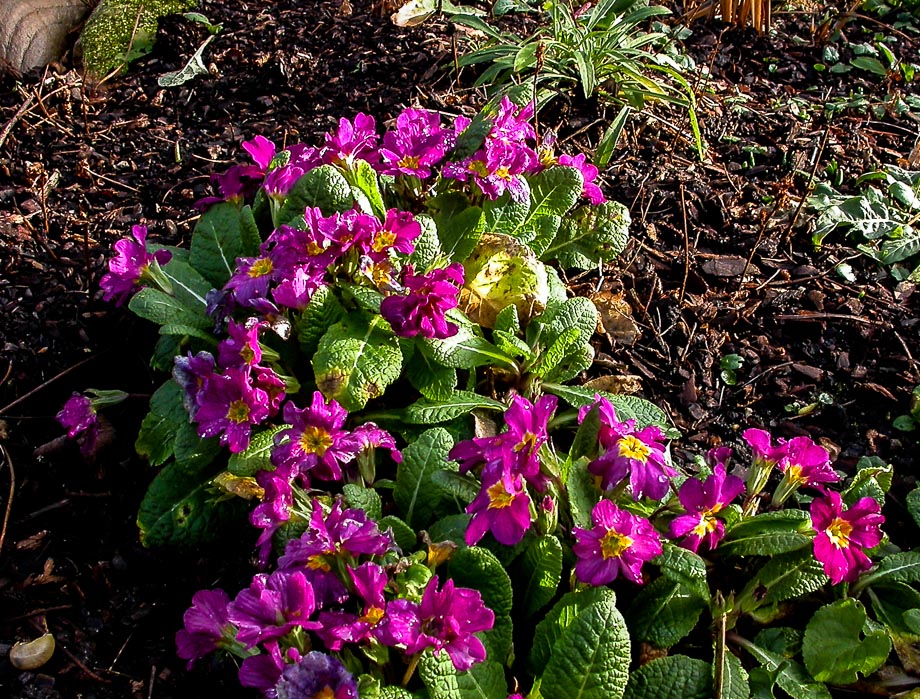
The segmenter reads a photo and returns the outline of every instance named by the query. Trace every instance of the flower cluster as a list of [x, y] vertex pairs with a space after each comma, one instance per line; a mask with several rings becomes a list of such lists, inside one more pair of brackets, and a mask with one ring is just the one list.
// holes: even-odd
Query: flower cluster
[[489, 530], [500, 544], [513, 545], [520, 542], [531, 525], [534, 509], [528, 488], [541, 493], [545, 488], [547, 477], [541, 470], [540, 449], [548, 441], [547, 424], [557, 405], [555, 396], [543, 396], [534, 405], [520, 396], [515, 396], [504, 416], [507, 430], [495, 437], [476, 438], [458, 443], [450, 453], [450, 458], [459, 462], [461, 474], [480, 467], [481, 491], [466, 509], [472, 516], [466, 535], [467, 545], [475, 545]]
[[[364, 648], [368, 650], [393, 648], [411, 657], [430, 647], [434, 653], [446, 652], [458, 670], [465, 670], [486, 658], [485, 648], [474, 634], [492, 628], [495, 615], [484, 605], [479, 591], [454, 586], [450, 579], [443, 584], [423, 566], [419, 567], [430, 577], [419, 594], [412, 594], [399, 577], [405, 575], [406, 561], [398, 565], [399, 553], [389, 532], [382, 532], [363, 510], [345, 508], [338, 499], [328, 509], [315, 499], [306, 532], [289, 542], [275, 572], [256, 574], [250, 585], [231, 600], [223, 590], [199, 591], [176, 638], [179, 655], [191, 663], [217, 650], [225, 650], [243, 658], [239, 673], [241, 685], [261, 690], [266, 697], [297, 697], [306, 696], [357, 697], [355, 680], [336, 655]], [[324, 646], [326, 654], [316, 650], [303, 654], [303, 649]]]

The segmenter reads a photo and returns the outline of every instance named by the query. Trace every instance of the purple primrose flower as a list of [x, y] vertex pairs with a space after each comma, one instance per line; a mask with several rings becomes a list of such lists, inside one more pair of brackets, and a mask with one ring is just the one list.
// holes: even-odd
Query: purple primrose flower
[[263, 172], [267, 171], [276, 153], [277, 147], [273, 142], [260, 135], [256, 135], [252, 140], [243, 142], [242, 147], [252, 158], [258, 168]]
[[109, 272], [100, 279], [100, 286], [103, 290], [104, 301], [115, 301], [116, 306], [120, 306], [141, 288], [141, 284], [147, 276], [151, 264], [164, 265], [171, 259], [171, 253], [166, 250], [160, 250], [152, 254], [147, 251], [145, 242], [147, 233], [146, 226], [136, 225], [132, 227], [132, 238], [122, 238], [114, 244], [115, 256], [108, 263]]
[[373, 164], [379, 156], [377, 152], [377, 137], [375, 120], [370, 116], [360, 113], [355, 118], [353, 123], [345, 118], [340, 119], [338, 128], [335, 134], [326, 134], [324, 146], [322, 150], [323, 162], [329, 164], [348, 164], [358, 159], [363, 159]]
[[246, 323], [238, 323], [232, 319], [229, 323], [228, 328], [229, 337], [218, 344], [218, 362], [223, 367], [253, 366], [262, 361], [262, 350], [258, 340], [259, 330], [267, 324], [255, 318], [249, 318]]
[[91, 399], [80, 393], [74, 392], [57, 414], [56, 419], [67, 431], [67, 436], [71, 439], [78, 439], [81, 453], [88, 455], [93, 453], [98, 440], [99, 429], [98, 416], [92, 404]]
[[316, 608], [313, 588], [303, 573], [297, 571], [279, 570], [269, 574], [256, 574], [249, 587], [241, 591], [227, 608], [227, 619], [238, 627], [237, 640], [249, 649], [258, 643], [282, 637], [295, 627], [311, 630], [319, 628], [319, 622], [309, 620]]
[[386, 628], [387, 624], [386, 613], [387, 603], [384, 596], [384, 591], [388, 581], [387, 573], [382, 566], [373, 562], [366, 562], [356, 568], [348, 568], [357, 597], [363, 602], [361, 614], [359, 615], [343, 611], [323, 611], [318, 618], [322, 626], [317, 633], [331, 651], [339, 651], [345, 643], [357, 643], [373, 638], [385, 643], [390, 640]]
[[184, 628], [176, 633], [177, 655], [182, 658], [188, 660], [187, 669], [191, 668], [195, 660], [202, 658], [234, 640], [237, 628], [229, 621], [228, 614], [229, 596], [221, 588], [213, 590], [200, 590], [193, 595], [192, 605], [183, 616]]
[[727, 475], [724, 464], [720, 463], [715, 466], [712, 474], [703, 481], [688, 478], [681, 486], [678, 497], [687, 513], [672, 520], [670, 527], [670, 537], [675, 538], [685, 537], [680, 546], [696, 552], [703, 540], [711, 551], [725, 535], [724, 523], [715, 515], [731, 503], [744, 489], [744, 482], [734, 475]]
[[446, 320], [445, 313], [458, 306], [459, 288], [463, 283], [463, 267], [457, 262], [446, 268], [436, 269], [427, 274], [415, 274], [411, 264], [404, 268], [403, 283], [408, 293], [404, 295], [389, 295], [381, 303], [381, 314], [391, 325], [395, 334], [401, 337], [409, 338], [417, 336], [440, 339], [451, 337], [458, 332], [458, 326]]
[[491, 629], [495, 620], [495, 614], [484, 605], [479, 591], [466, 588], [455, 588], [453, 580], [447, 580], [438, 592], [438, 579], [435, 575], [429, 580], [419, 605], [404, 599], [395, 600], [389, 604], [390, 630], [396, 643], [405, 646], [408, 654], [412, 655], [430, 647], [437, 656], [441, 650], [446, 651], [456, 669], [460, 671], [468, 670], [473, 664], [485, 660], [486, 652], [482, 642], [473, 634]]
[[473, 515], [465, 535], [466, 544], [473, 547], [483, 536], [489, 530], [499, 543], [509, 546], [513, 546], [522, 540], [531, 523], [530, 506], [531, 502], [520, 474], [513, 474], [504, 468], [493, 480], [487, 480], [484, 470], [482, 487], [479, 494], [465, 510]]
[[621, 573], [630, 580], [642, 585], [641, 567], [643, 563], [661, 554], [662, 550], [659, 536], [648, 520], [620, 509], [607, 499], [598, 502], [592, 512], [593, 529], [588, 530], [576, 527], [572, 530], [577, 542], [572, 548], [578, 559], [575, 568], [576, 575], [580, 581], [596, 586], [605, 585], [615, 579]]
[[205, 351], [200, 351], [194, 356], [189, 352], [187, 356], [177, 355], [174, 359], [173, 378], [183, 390], [183, 404], [191, 419], [195, 418], [198, 408], [197, 398], [204, 389], [208, 380], [214, 373], [216, 364], [213, 355]]
[[272, 545], [272, 539], [276, 531], [286, 522], [290, 520], [290, 513], [293, 506], [293, 491], [289, 479], [281, 476], [273, 471], [261, 470], [256, 473], [256, 481], [263, 490], [262, 500], [260, 504], [256, 506], [250, 515], [250, 523], [255, 527], [263, 530], [256, 543], [259, 564], [262, 568], [267, 564]]
[[198, 409], [194, 419], [199, 423], [198, 434], [202, 437], [212, 437], [220, 435], [221, 444], [229, 446], [231, 452], [237, 453], [245, 450], [249, 444], [252, 426], [261, 423], [270, 413], [270, 399], [266, 391], [252, 386], [248, 368], [230, 368], [222, 375], [214, 374], [208, 379], [198, 397]]
[[235, 272], [223, 287], [227, 291], [232, 291], [234, 300], [238, 305], [262, 309], [267, 301], [268, 289], [276, 274], [274, 263], [271, 257], [263, 256], [259, 257], [237, 258], [236, 263], [237, 267]]
[[582, 196], [588, 199], [592, 205], [597, 206], [604, 203], [605, 198], [600, 188], [595, 182], [599, 173], [598, 168], [592, 164], [586, 161], [586, 157], [583, 153], [573, 157], [568, 155], [563, 154], [558, 157], [558, 165], [573, 167], [579, 170], [582, 175], [584, 182]]
[[883, 536], [880, 527], [885, 522], [879, 504], [870, 497], [861, 498], [848, 509], [844, 509], [840, 494], [830, 490], [825, 495], [814, 499], [810, 507], [812, 525], [816, 532], [814, 543], [814, 553], [817, 560], [823, 564], [824, 571], [834, 585], [843, 581], [853, 582], [865, 571], [871, 567], [871, 561], [863, 549], [872, 549], [881, 542]]
[[310, 651], [297, 662], [285, 666], [275, 687], [276, 699], [359, 699], [357, 681], [338, 659], [317, 651]]
[[383, 174], [391, 175], [404, 174], [424, 179], [430, 177], [432, 173], [431, 168], [444, 158], [447, 147], [447, 131], [440, 127], [440, 115], [432, 111], [412, 109], [406, 109], [397, 117], [395, 130], [384, 134], [382, 146], [380, 150], [381, 160], [379, 171]]

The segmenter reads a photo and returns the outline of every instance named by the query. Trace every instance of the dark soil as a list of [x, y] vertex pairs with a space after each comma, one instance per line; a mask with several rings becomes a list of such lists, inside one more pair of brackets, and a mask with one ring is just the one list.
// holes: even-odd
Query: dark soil
[[[101, 302], [98, 281], [113, 242], [141, 222], [162, 242], [186, 244], [196, 217], [191, 203], [208, 193], [208, 176], [237, 160], [241, 141], [260, 133], [278, 142], [316, 142], [341, 118], [363, 111], [384, 122], [412, 103], [456, 113], [479, 105], [482, 96], [452, 82], [450, 33], [442, 22], [401, 30], [360, 0], [343, 7], [336, 1], [256, 0], [228, 3], [209, 0], [201, 10], [223, 29], [205, 50], [210, 75], [171, 89], [157, 87], [157, 76], [181, 67], [205, 38], [202, 27], [177, 18], [164, 21], [155, 51], [126, 74], [92, 87], [65, 66], [0, 81], [0, 441], [11, 458], [0, 467], [0, 501], [11, 512], [0, 557], [0, 691], [10, 697], [150, 697], [243, 696], [232, 668], [202, 665], [186, 673], [172, 640], [193, 592], [205, 585], [239, 589], [252, 570], [237, 558], [249, 531], [229, 531], [222, 545], [188, 554], [142, 549], [133, 519], [152, 471], [132, 455], [132, 441], [146, 402], [133, 398], [113, 419], [110, 443], [94, 463], [86, 463], [72, 444], [51, 443], [61, 432], [53, 417], [70, 393], [90, 386], [148, 393], [158, 380], [147, 366], [154, 331]], [[812, 249], [799, 203], [811, 176], [836, 161], [848, 180], [885, 162], [918, 169], [917, 116], [847, 112], [828, 120], [820, 105], [860, 93], [883, 105], [894, 91], [918, 87], [814, 70], [823, 59], [807, 16], [780, 15], [770, 39], [710, 22], [695, 23], [684, 48], [710, 74], [696, 83], [708, 160], [695, 158], [685, 113], [660, 107], [633, 117], [606, 172], [606, 193], [632, 209], [634, 242], [614, 268], [569, 279], [574, 293], [598, 293], [599, 304], [628, 303], [635, 321], [608, 327], [591, 378], [617, 376], [666, 409], [685, 435], [680, 447], [734, 444], [747, 426], [768, 427], [780, 436], [811, 435], [840, 456], [837, 467], [851, 470], [861, 455], [877, 455], [895, 464], [899, 475], [887, 513], [892, 538], [917, 536], [901, 503], [917, 474], [917, 441], [892, 429], [892, 418], [907, 411], [910, 391], [920, 380], [920, 294], [856, 253], [838, 233], [819, 251]], [[560, 99], [540, 119], [558, 130], [569, 150], [591, 150], [615, 110]], [[19, 673], [5, 659], [8, 644], [40, 635], [46, 627], [57, 637], [53, 661], [34, 673]], [[835, 44], [847, 58], [849, 42], [865, 41], [885, 28], [857, 17]], [[745, 358], [733, 387], [720, 379], [720, 359], [730, 353]], [[842, 260], [853, 266], [857, 282], [848, 282], [834, 272]], [[905, 37], [897, 49], [916, 58], [918, 39]]]

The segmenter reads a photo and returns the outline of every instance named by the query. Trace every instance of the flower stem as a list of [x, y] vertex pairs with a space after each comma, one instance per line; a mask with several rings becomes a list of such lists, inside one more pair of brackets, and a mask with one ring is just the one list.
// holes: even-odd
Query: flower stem
[[406, 687], [415, 671], [419, 662], [421, 655], [421, 651], [412, 656], [409, 662], [409, 665], [403, 677], [401, 684], [402, 687]]

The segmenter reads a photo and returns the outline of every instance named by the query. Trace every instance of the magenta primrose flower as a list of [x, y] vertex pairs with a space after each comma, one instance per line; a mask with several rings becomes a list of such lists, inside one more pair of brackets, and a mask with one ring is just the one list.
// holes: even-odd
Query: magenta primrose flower
[[198, 409], [194, 417], [198, 424], [198, 433], [200, 437], [213, 437], [219, 435], [221, 444], [228, 446], [231, 452], [237, 453], [246, 449], [249, 444], [252, 426], [259, 424], [270, 415], [270, 399], [267, 392], [251, 385], [249, 368], [228, 368], [224, 374], [213, 374], [207, 380], [197, 398]]
[[725, 535], [725, 525], [716, 515], [733, 501], [745, 489], [742, 479], [732, 475], [727, 475], [724, 464], [720, 463], [715, 466], [712, 474], [703, 481], [688, 478], [681, 486], [678, 497], [687, 514], [679, 516], [672, 521], [670, 527], [670, 536], [675, 539], [685, 537], [680, 545], [696, 553], [703, 540], [711, 551]]
[[285, 666], [274, 689], [277, 699], [359, 699], [357, 681], [338, 659], [317, 651], [310, 651], [297, 662]]
[[311, 631], [320, 627], [318, 622], [309, 620], [316, 608], [313, 588], [303, 573], [298, 571], [279, 570], [269, 574], [256, 574], [249, 587], [241, 591], [227, 608], [227, 619], [238, 627], [237, 640], [249, 649], [264, 641], [280, 638], [297, 626]]
[[100, 286], [104, 292], [103, 297], [105, 301], [115, 301], [116, 306], [120, 306], [140, 289], [143, 281], [149, 277], [151, 265], [165, 265], [171, 258], [171, 253], [166, 250], [160, 250], [154, 253], [149, 253], [146, 248], [147, 228], [136, 224], [132, 229], [132, 238], [124, 238], [114, 243], [115, 256], [108, 263], [109, 272], [100, 279]]
[[558, 157], [558, 165], [573, 167], [579, 170], [582, 175], [584, 182], [582, 196], [588, 199], [592, 205], [597, 206], [605, 202], [605, 198], [600, 188], [595, 182], [599, 173], [598, 168], [592, 164], [586, 161], [586, 157], [583, 153], [573, 157], [568, 155], [563, 154]]
[[366, 562], [356, 568], [348, 568], [357, 597], [363, 602], [361, 615], [343, 611], [322, 611], [318, 619], [323, 626], [316, 632], [330, 650], [338, 652], [345, 643], [360, 643], [373, 637], [386, 645], [389, 641], [386, 613], [387, 603], [383, 594], [389, 578], [383, 567], [373, 562]]
[[246, 323], [241, 323], [231, 320], [228, 326], [228, 337], [218, 344], [218, 362], [223, 367], [253, 366], [262, 361], [262, 350], [258, 340], [259, 330], [267, 324], [255, 318], [249, 318]]
[[195, 660], [202, 658], [233, 641], [236, 634], [236, 628], [228, 619], [229, 596], [221, 588], [213, 590], [200, 590], [193, 595], [192, 605], [183, 616], [184, 628], [176, 633], [177, 655], [182, 658], [188, 660], [187, 669], [191, 669]]
[[74, 392], [57, 414], [56, 419], [62, 427], [66, 429], [68, 438], [73, 439], [78, 439], [81, 453], [88, 455], [93, 453], [98, 440], [99, 429], [98, 416], [92, 404], [91, 399], [80, 393]]
[[378, 158], [376, 125], [373, 117], [360, 113], [355, 116], [353, 123], [345, 118], [340, 119], [338, 128], [335, 134], [326, 134], [324, 146], [322, 152], [323, 162], [329, 164], [349, 164], [357, 159], [364, 159], [373, 164]]
[[236, 271], [222, 288], [226, 291], [232, 291], [233, 298], [236, 303], [242, 306], [257, 308], [262, 308], [267, 301], [269, 286], [276, 276], [275, 266], [271, 256], [239, 258], [236, 261]]
[[871, 561], [863, 549], [872, 549], [881, 542], [883, 535], [880, 528], [886, 518], [881, 514], [879, 504], [870, 497], [861, 498], [848, 509], [844, 509], [840, 494], [831, 490], [812, 501], [810, 509], [812, 525], [816, 532], [814, 543], [814, 553], [817, 560], [823, 564], [824, 571], [834, 585], [843, 581], [854, 582], [860, 574], [871, 567]]
[[482, 487], [479, 494], [466, 509], [472, 516], [465, 535], [466, 545], [473, 546], [490, 530], [498, 542], [511, 547], [520, 542], [531, 525], [531, 502], [520, 474], [513, 474], [506, 467], [497, 474], [492, 471], [493, 479], [488, 479], [484, 470]]
[[256, 135], [252, 140], [243, 142], [242, 147], [252, 158], [258, 168], [263, 172], [267, 171], [276, 153], [277, 147], [273, 142], [260, 135]]
[[577, 542], [572, 548], [578, 559], [575, 568], [576, 575], [580, 581], [596, 586], [605, 585], [617, 578], [620, 574], [637, 584], [642, 584], [641, 567], [643, 563], [660, 555], [662, 551], [660, 537], [648, 520], [620, 509], [607, 499], [598, 502], [592, 512], [593, 527], [589, 530], [578, 527], [572, 529]]
[[456, 669], [460, 671], [468, 670], [473, 664], [485, 660], [487, 652], [481, 641], [473, 634], [491, 629], [495, 620], [495, 614], [483, 604], [480, 591], [466, 588], [455, 588], [453, 580], [447, 580], [439, 592], [437, 576], [433, 576], [427, 584], [420, 605], [405, 599], [396, 599], [389, 604], [390, 631], [397, 645], [405, 645], [407, 654], [413, 655], [427, 648], [433, 648], [436, 656], [442, 650], [446, 651]]
[[455, 263], [446, 268], [436, 269], [427, 274], [415, 274], [412, 265], [406, 265], [403, 271], [403, 284], [407, 292], [405, 295], [397, 294], [387, 296], [381, 303], [381, 314], [391, 325], [396, 335], [408, 338], [419, 336], [427, 338], [443, 339], [454, 336], [458, 331], [458, 326], [446, 320], [445, 313], [458, 306], [459, 288], [463, 283], [463, 268], [461, 264]]
[[444, 158], [447, 147], [447, 131], [440, 127], [440, 115], [434, 111], [411, 109], [404, 110], [396, 119], [396, 130], [385, 133], [380, 151], [381, 161], [377, 171], [389, 175], [405, 174], [424, 179], [432, 176], [431, 168]]
[[[631, 495], [637, 500], [643, 497], [659, 500], [667, 493], [671, 479], [677, 472], [667, 464], [665, 457], [664, 433], [657, 426], [649, 426], [637, 431], [634, 420], [620, 421], [612, 404], [605, 398], [597, 397], [594, 405], [598, 406], [601, 427], [598, 441], [605, 451], [600, 457], [589, 464], [588, 468], [591, 473], [601, 477], [601, 487], [606, 490], [612, 489], [628, 475]], [[593, 406], [585, 406], [579, 410], [579, 423], [583, 420]]]
[[263, 530], [256, 543], [259, 566], [264, 567], [267, 563], [272, 547], [272, 540], [275, 533], [286, 522], [290, 520], [290, 515], [293, 504], [293, 492], [290, 480], [273, 471], [261, 470], [256, 473], [256, 481], [263, 490], [261, 503], [254, 508], [249, 517], [251, 525]]

